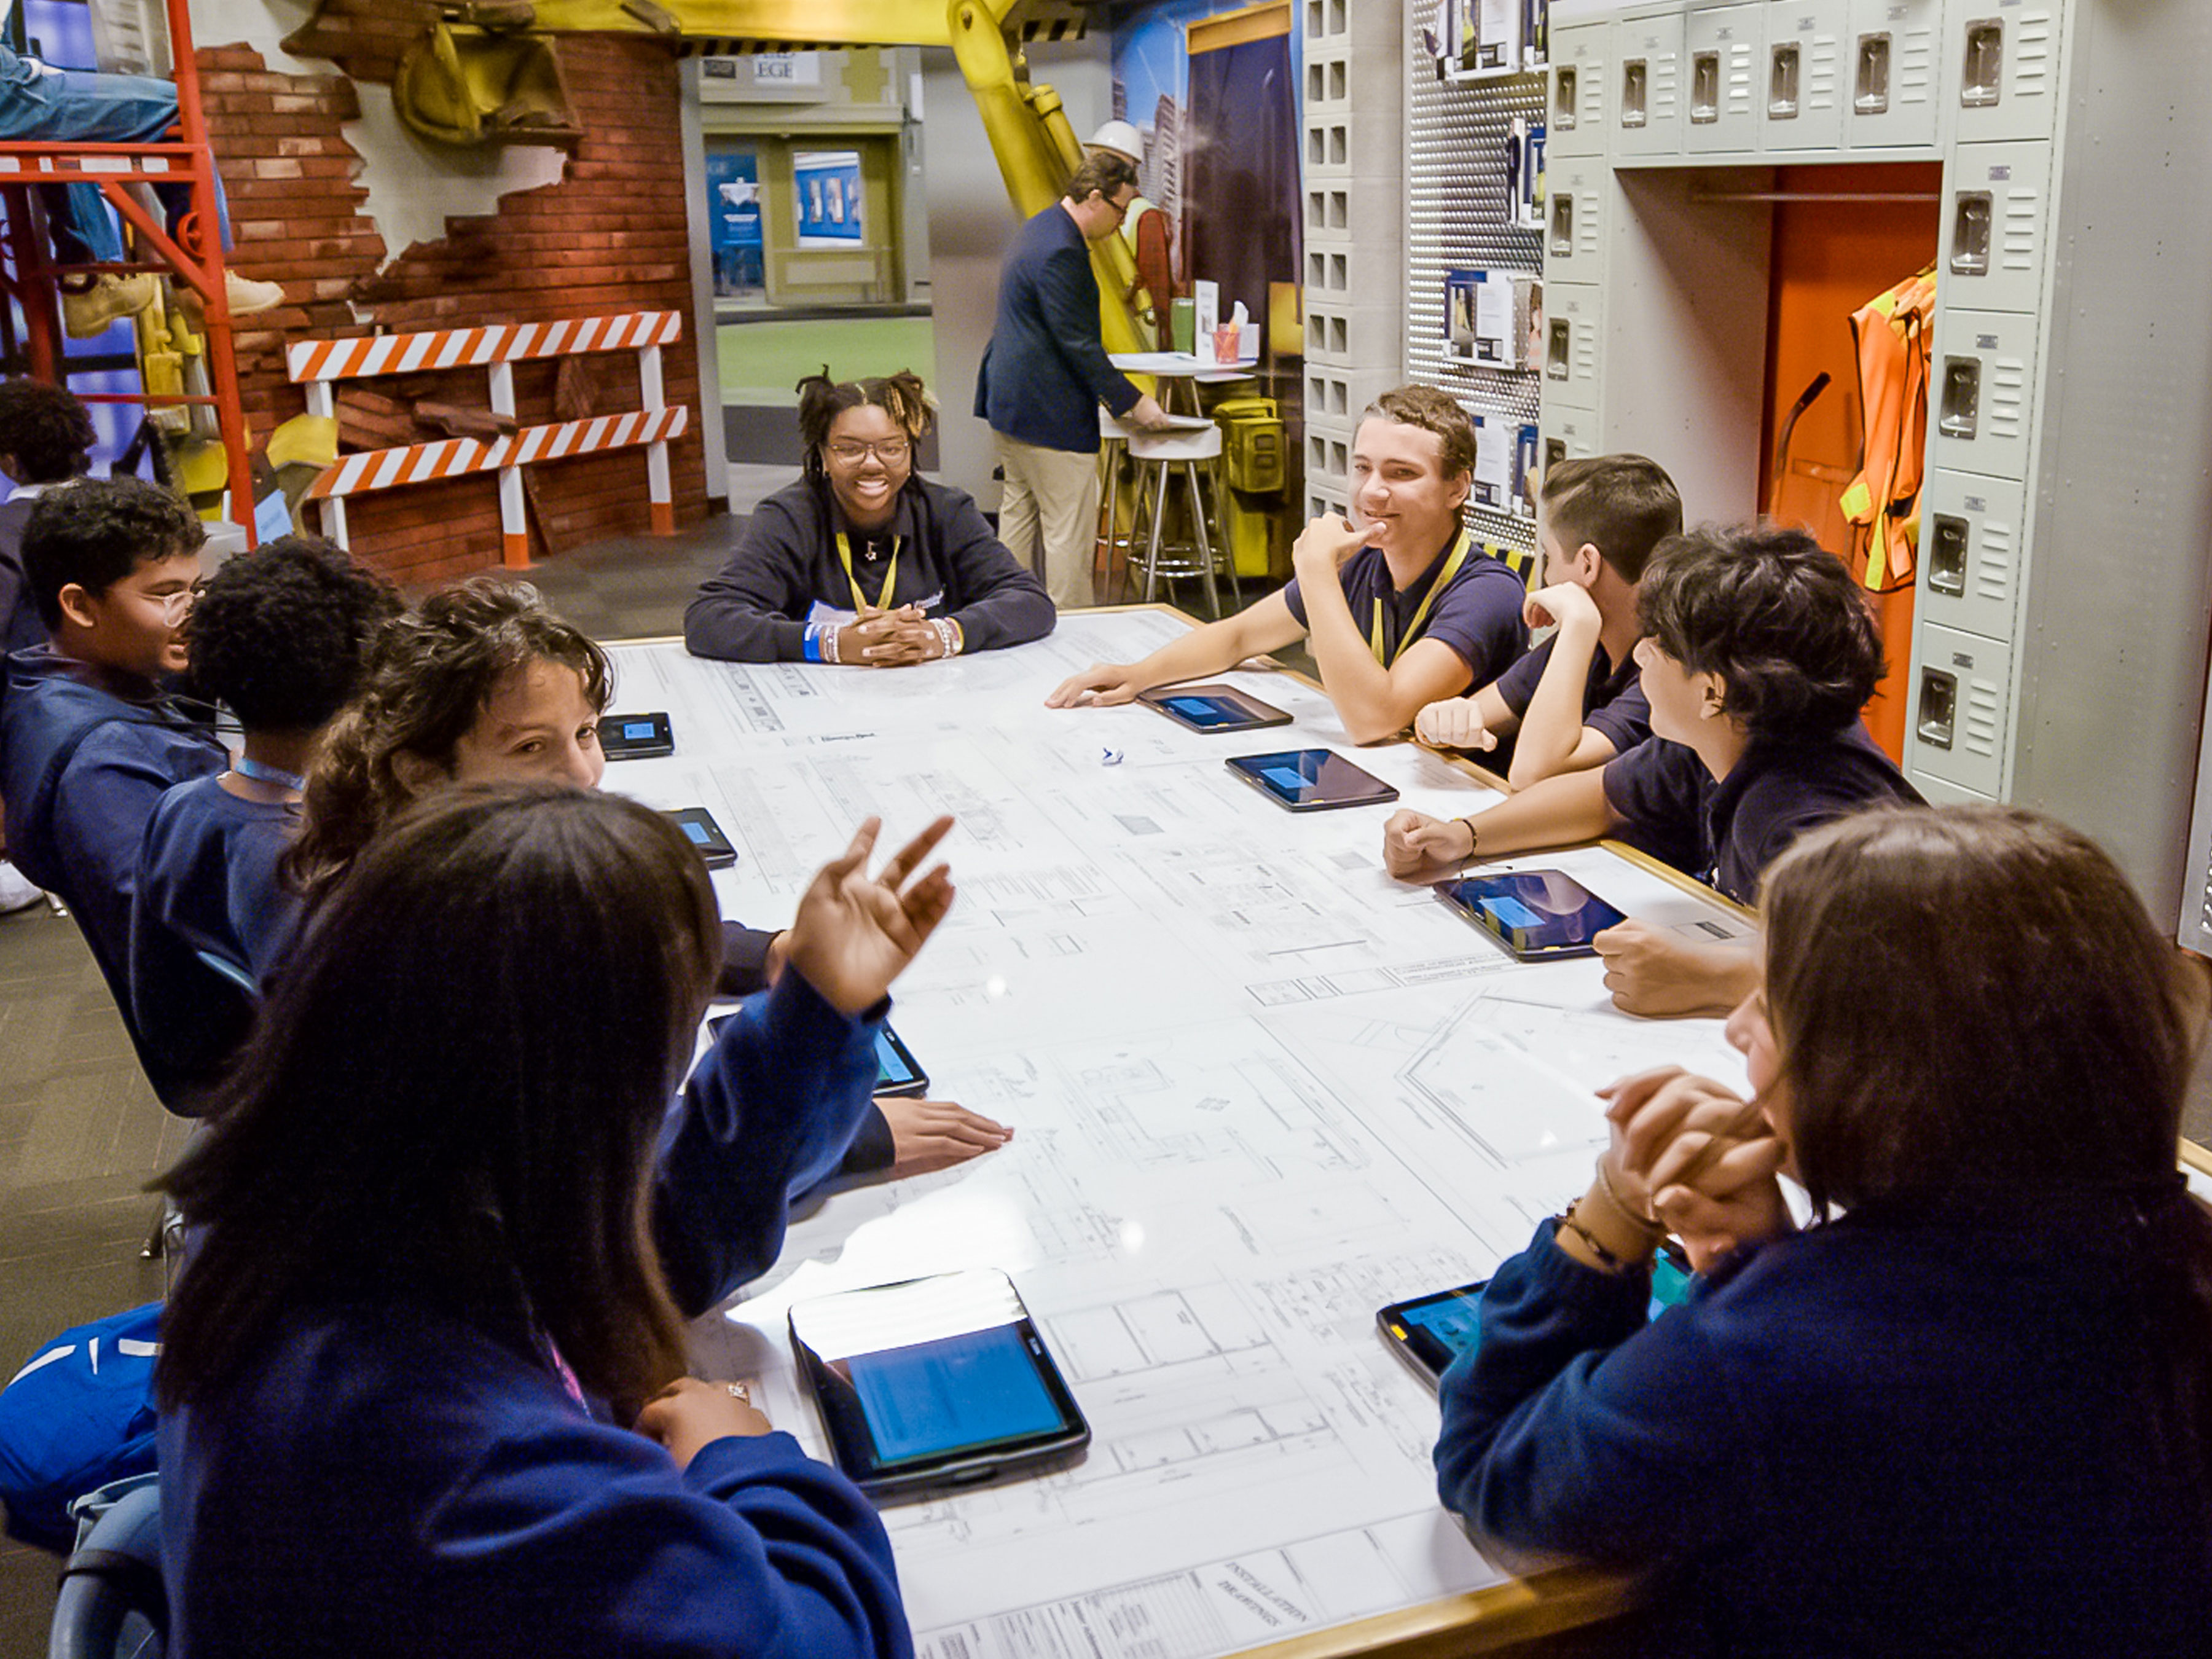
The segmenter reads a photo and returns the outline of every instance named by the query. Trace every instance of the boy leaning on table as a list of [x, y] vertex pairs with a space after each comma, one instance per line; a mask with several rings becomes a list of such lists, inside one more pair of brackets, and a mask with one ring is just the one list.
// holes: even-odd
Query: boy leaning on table
[[1364, 412], [1352, 452], [1354, 526], [1330, 514], [1312, 520], [1296, 542], [1291, 582], [1237, 614], [1196, 629], [1135, 664], [1097, 664], [1063, 682], [1046, 701], [1049, 708], [1123, 704], [1150, 687], [1221, 673], [1244, 659], [1307, 639], [1325, 690], [1353, 743], [1381, 742], [1406, 729], [1423, 706], [1491, 682], [1525, 649], [1524, 584], [1507, 564], [1484, 552], [1462, 525], [1461, 510], [1471, 487], [1476, 441], [1471, 419], [1445, 392], [1412, 384], [1385, 393]]

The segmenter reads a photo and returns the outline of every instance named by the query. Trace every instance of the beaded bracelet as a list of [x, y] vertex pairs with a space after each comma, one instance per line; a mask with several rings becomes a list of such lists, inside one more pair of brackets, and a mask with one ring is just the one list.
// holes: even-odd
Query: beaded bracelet
[[1642, 1214], [1628, 1206], [1619, 1193], [1607, 1167], [1604, 1158], [1597, 1161], [1597, 1173], [1600, 1186], [1605, 1196], [1620, 1215], [1655, 1240], [1664, 1236], [1668, 1230], [1665, 1223], [1655, 1217]]
[[817, 623], [822, 631], [823, 660], [834, 665], [841, 663], [838, 625], [833, 623]]
[[1595, 1256], [1605, 1269], [1616, 1272], [1625, 1270], [1631, 1265], [1601, 1243], [1592, 1231], [1580, 1223], [1576, 1213], [1580, 1200], [1578, 1197], [1557, 1219], [1558, 1225], [1573, 1233]]
[[932, 625], [937, 632], [941, 646], [941, 654], [947, 659], [957, 654], [959, 647], [957, 624], [948, 620], [940, 619], [933, 621]]

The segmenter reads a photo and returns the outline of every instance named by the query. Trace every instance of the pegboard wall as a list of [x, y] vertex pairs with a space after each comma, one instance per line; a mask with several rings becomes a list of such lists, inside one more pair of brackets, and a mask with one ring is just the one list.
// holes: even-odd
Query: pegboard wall
[[[1458, 361], [1448, 350], [1444, 289], [1449, 271], [1483, 268], [1541, 276], [1542, 231], [1514, 223], [1510, 199], [1509, 157], [1515, 146], [1513, 123], [1541, 124], [1546, 113], [1546, 79], [1542, 70], [1469, 81], [1442, 79], [1416, 17], [1411, 19], [1405, 50], [1407, 118], [1405, 378], [1447, 388], [1474, 416], [1513, 426], [1538, 423], [1541, 362], [1522, 373], [1504, 372]], [[1532, 556], [1536, 544], [1534, 520], [1470, 506], [1468, 522], [1483, 541]]]

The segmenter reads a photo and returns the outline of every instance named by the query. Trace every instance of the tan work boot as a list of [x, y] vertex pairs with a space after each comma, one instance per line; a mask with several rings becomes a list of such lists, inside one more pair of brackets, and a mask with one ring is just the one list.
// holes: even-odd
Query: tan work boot
[[[230, 312], [234, 318], [266, 311], [285, 303], [286, 295], [279, 283], [246, 279], [233, 270], [225, 270], [226, 289]], [[176, 302], [195, 330], [205, 327], [204, 304], [198, 290], [186, 283], [179, 280], [171, 284]]]
[[118, 319], [137, 314], [153, 303], [158, 292], [153, 273], [100, 272], [82, 289], [63, 289], [60, 295], [64, 330], [71, 338], [88, 338], [101, 334]]

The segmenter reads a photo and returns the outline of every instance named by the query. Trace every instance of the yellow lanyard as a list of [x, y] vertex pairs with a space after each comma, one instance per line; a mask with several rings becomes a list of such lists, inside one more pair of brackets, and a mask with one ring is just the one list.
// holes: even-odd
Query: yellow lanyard
[[[855, 604], [856, 613], [872, 608], [865, 596], [854, 574], [853, 557], [848, 538], [843, 532], [836, 534], [837, 549]], [[872, 609], [887, 609], [895, 592], [896, 564], [900, 546], [899, 539], [894, 536], [889, 565]]]
[[1389, 598], [1387, 592], [1376, 596], [1371, 614], [1370, 647], [1376, 663], [1388, 668], [1395, 656], [1416, 640], [1423, 629], [1431, 607], [1439, 593], [1450, 585], [1466, 560], [1473, 542], [1468, 532], [1462, 528], [1454, 547], [1394, 648], [1385, 648], [1384, 618]]

